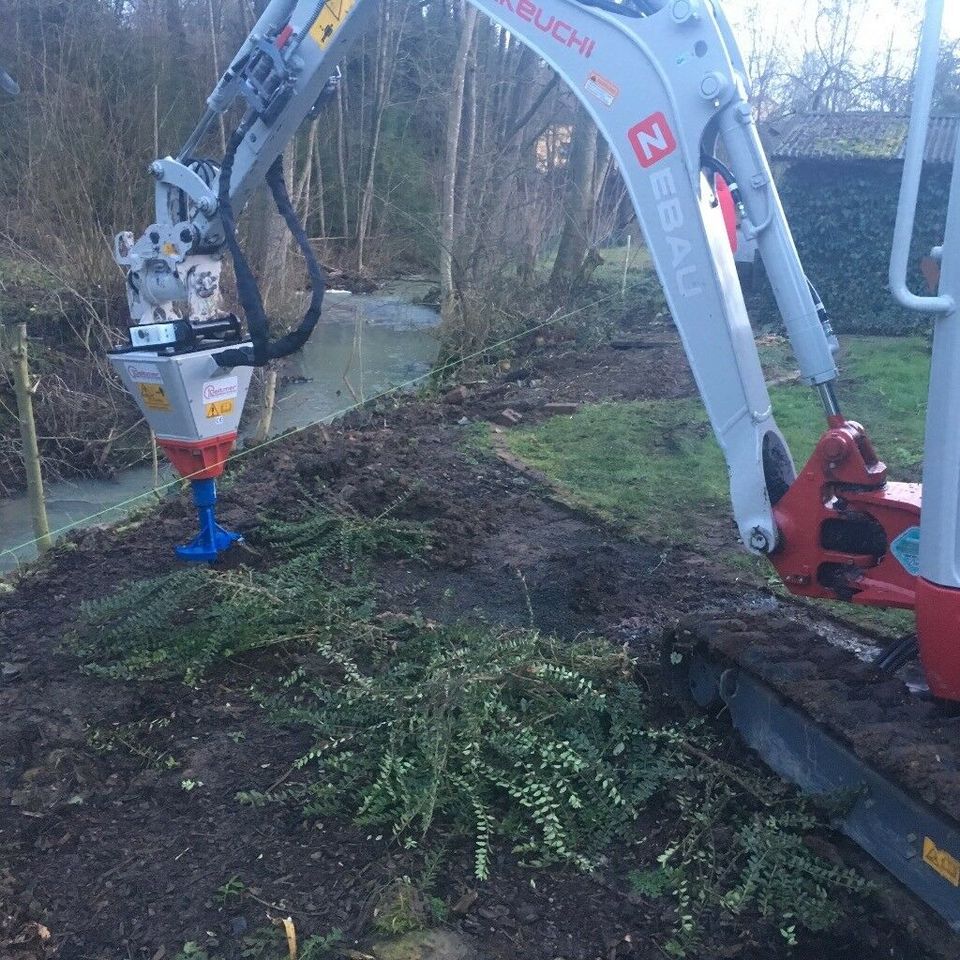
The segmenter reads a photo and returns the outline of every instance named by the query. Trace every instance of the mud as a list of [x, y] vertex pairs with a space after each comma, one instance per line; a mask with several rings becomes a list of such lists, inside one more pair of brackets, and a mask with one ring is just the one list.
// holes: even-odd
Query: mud
[[[378, 894], [397, 876], [422, 874], [423, 858], [384, 837], [333, 819], [310, 824], [295, 811], [239, 805], [235, 794], [281, 784], [304, 745], [291, 732], [270, 727], [248, 693], [252, 681], [276, 674], [277, 663], [261, 655], [228, 665], [195, 690], [176, 683], [115, 682], [85, 675], [61, 643], [83, 600], [110, 594], [121, 581], [161, 573], [175, 565], [171, 547], [194, 527], [186, 494], [124, 528], [85, 530], [19, 578], [0, 607], [0, 958], [78, 960], [171, 959], [188, 939], [205, 943], [212, 954], [239, 957], [244, 936], [278, 916], [292, 916], [302, 937], [340, 927], [350, 946], [366, 934]], [[466, 426], [505, 406], [526, 406], [528, 421], [544, 415], [542, 403], [683, 394], [692, 386], [677, 347], [578, 353], [556, 349], [485, 381], [473, 380], [462, 403], [391, 401], [325, 430], [309, 430], [244, 459], [244, 470], [223, 486], [220, 517], [226, 526], [251, 531], [264, 516], [297, 514], [306, 500], [372, 517], [392, 508], [398, 517], [429, 522], [437, 537], [428, 564], [380, 563], [374, 571], [385, 609], [418, 611], [437, 619], [479, 617], [506, 624], [530, 624], [566, 636], [593, 629], [654, 659], [648, 643], [668, 622], [705, 610], [730, 616], [773, 603], [760, 590], [730, 581], [708, 556], [623, 539], [591, 517], [563, 507], [534, 477], [492, 457], [477, 458], [464, 443]], [[628, 894], [627, 873], [662, 850], [667, 808], [640, 825], [641, 845], [611, 852], [608, 865], [594, 878], [559, 869], [530, 873], [506, 850], [498, 850], [492, 880], [479, 886], [472, 878], [472, 851], [450, 846], [438, 895], [451, 904], [476, 900], [449, 920], [490, 960], [660, 958], [674, 918], [666, 904]], [[703, 959], [922, 957], [901, 919], [854, 908], [842, 929], [788, 949], [775, 929], [729, 919], [706, 931]], [[136, 749], [104, 749], [98, 735], [137, 723]], [[217, 893], [232, 876], [246, 884], [242, 898]], [[227, 561], [257, 566], [267, 559], [248, 549]], [[742, 762], [742, 751], [731, 737], [727, 760]]]

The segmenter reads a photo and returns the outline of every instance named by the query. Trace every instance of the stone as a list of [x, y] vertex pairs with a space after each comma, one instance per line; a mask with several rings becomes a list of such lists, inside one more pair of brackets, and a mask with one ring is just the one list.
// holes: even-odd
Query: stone
[[494, 417], [494, 421], [501, 425], [509, 427], [519, 424], [523, 419], [522, 415], [512, 408], [506, 408]]
[[464, 385], [459, 385], [448, 392], [444, 395], [443, 400], [446, 404], [457, 405], [463, 404], [469, 398], [469, 391]]
[[578, 412], [580, 408], [580, 404], [575, 402], [550, 402], [543, 405], [544, 412], [553, 415], [572, 415]]

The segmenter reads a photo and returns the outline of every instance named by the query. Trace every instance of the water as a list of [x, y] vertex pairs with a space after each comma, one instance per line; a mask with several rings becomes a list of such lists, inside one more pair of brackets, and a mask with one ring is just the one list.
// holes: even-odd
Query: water
[[[435, 310], [410, 302], [421, 297], [433, 285], [428, 281], [405, 281], [393, 282], [374, 294], [352, 294], [330, 290], [325, 297], [323, 317], [301, 355], [289, 359], [283, 368], [271, 430], [273, 434], [316, 422], [391, 388], [405, 384], [428, 373], [439, 351], [435, 331], [439, 318]], [[114, 523], [133, 508], [149, 502], [153, 483], [152, 468], [145, 466], [122, 471], [113, 480], [81, 479], [48, 484], [46, 488], [48, 520], [52, 531], [83, 521], [88, 524]], [[0, 500], [0, 572], [8, 571], [37, 554], [33, 546], [12, 549], [31, 540], [34, 535], [26, 497]], [[162, 460], [160, 484], [173, 480], [174, 473]], [[246, 430], [255, 426], [253, 417]]]

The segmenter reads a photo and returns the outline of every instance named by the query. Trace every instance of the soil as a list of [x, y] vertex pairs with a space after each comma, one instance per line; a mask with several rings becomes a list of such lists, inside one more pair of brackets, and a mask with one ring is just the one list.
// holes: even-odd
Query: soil
[[960, 729], [960, 717], [955, 706], [913, 695], [899, 679], [880, 673], [844, 651], [817, 642], [808, 627], [795, 621], [772, 617], [741, 616], [679, 625], [679, 634], [690, 633], [725, 658], [740, 663], [833, 733], [876, 769], [907, 787], [913, 794], [952, 817], [960, 807], [960, 758], [956, 746]]
[[[125, 527], [82, 531], [19, 578], [0, 606], [0, 958], [82, 960], [173, 958], [186, 941], [198, 941], [218, 955], [239, 956], [245, 934], [289, 914], [303, 937], [339, 928], [363, 949], [377, 897], [395, 878], [423, 871], [421, 856], [344, 821], [306, 821], [296, 810], [239, 805], [237, 791], [265, 790], [284, 780], [306, 743], [269, 723], [248, 692], [251, 682], [277, 668], [262, 654], [227, 665], [195, 689], [173, 682], [119, 682], [86, 675], [61, 643], [82, 601], [111, 593], [122, 580], [160, 573], [175, 566], [171, 549], [196, 523], [184, 495]], [[684, 395], [693, 387], [678, 345], [668, 342], [634, 349], [549, 349], [445, 402], [398, 401], [343, 420], [334, 428], [309, 430], [253, 454], [222, 493], [220, 515], [225, 527], [251, 531], [262, 516], [296, 508], [311, 489], [322, 503], [373, 517], [394, 504], [397, 516], [429, 522], [438, 537], [428, 563], [383, 562], [375, 569], [384, 608], [445, 620], [475, 616], [510, 625], [530, 624], [566, 637], [591, 629], [654, 657], [647, 643], [671, 621], [705, 611], [730, 617], [776, 604], [764, 591], [736, 582], [707, 556], [626, 539], [596, 519], [563, 505], [535, 477], [495, 457], [477, 456], [465, 442], [465, 424], [485, 420], [510, 406], [530, 421], [547, 414], [543, 403]], [[594, 878], [559, 868], [530, 872], [505, 850], [498, 851], [491, 881], [479, 885], [472, 879], [470, 850], [451, 844], [436, 893], [455, 908], [448, 922], [490, 960], [660, 958], [674, 918], [663, 903], [630, 894], [626, 876], [644, 854], [642, 847], [611, 851], [609, 865]], [[852, 908], [842, 927], [789, 949], [775, 928], [729, 919], [708, 930], [702, 958], [924, 957], [902, 912], [885, 911], [874, 902]], [[141, 733], [133, 748], [97, 749], [95, 733], [136, 722]], [[651, 849], [661, 849], [669, 805], [643, 826]], [[257, 565], [265, 558], [250, 550], [235, 552], [227, 562]], [[749, 763], [731, 735], [726, 746], [729, 761]], [[233, 876], [246, 884], [242, 894], [216, 893]], [[789, 607], [794, 623], [814, 616]], [[837, 856], [844, 845], [821, 840]]]

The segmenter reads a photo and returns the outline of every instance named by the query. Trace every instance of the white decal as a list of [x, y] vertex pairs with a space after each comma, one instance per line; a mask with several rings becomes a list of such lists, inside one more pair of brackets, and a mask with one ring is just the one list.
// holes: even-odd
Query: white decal
[[203, 386], [202, 397], [204, 403], [210, 403], [238, 397], [239, 387], [237, 376], [231, 376], [205, 382]]
[[127, 374], [134, 383], [139, 383], [162, 384], [162, 377], [160, 372], [155, 366], [141, 365], [131, 363], [127, 365]]

